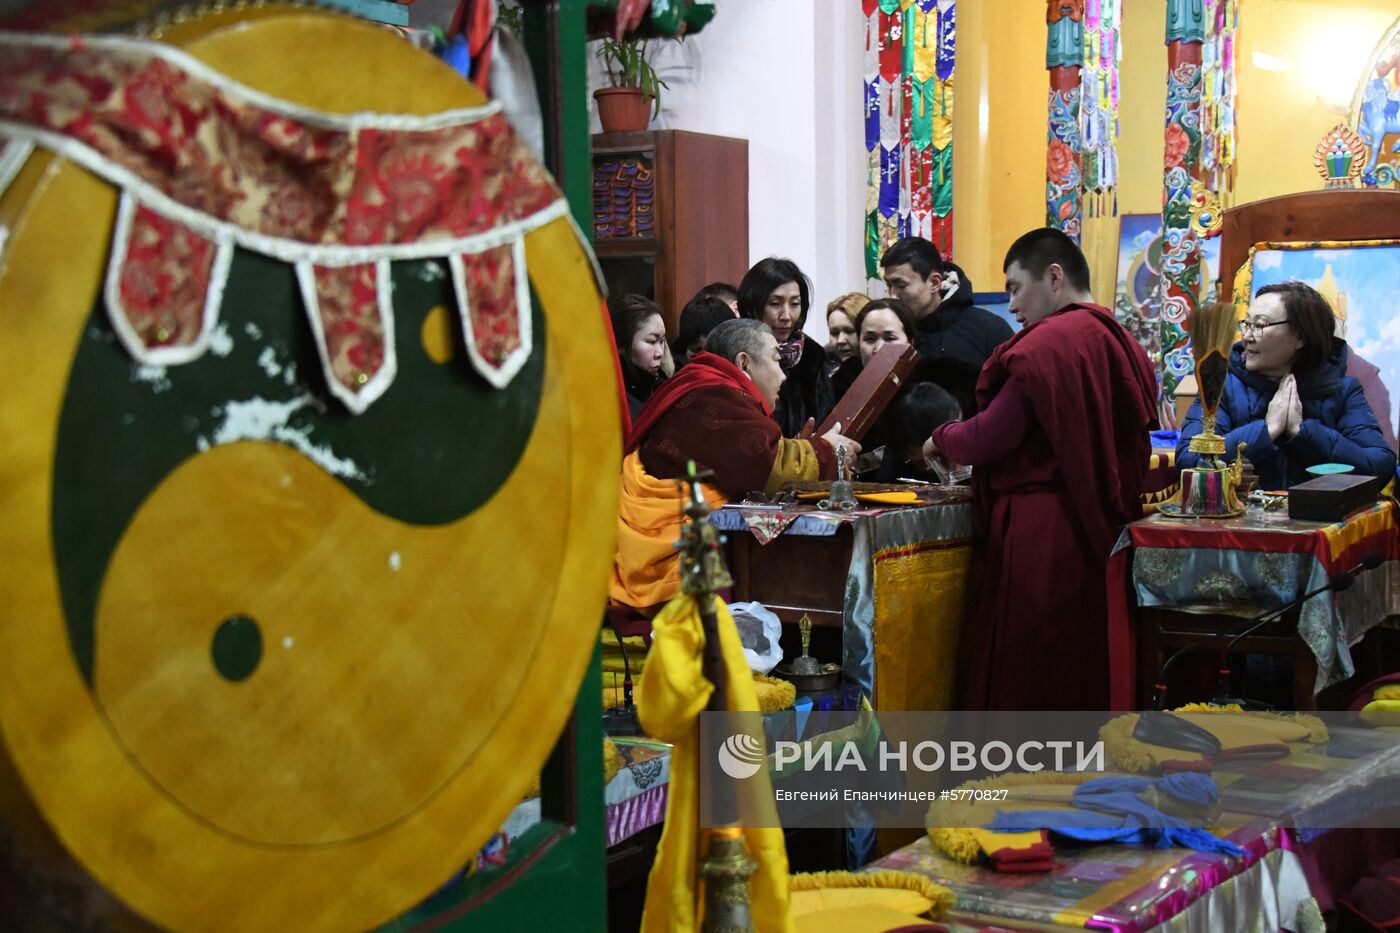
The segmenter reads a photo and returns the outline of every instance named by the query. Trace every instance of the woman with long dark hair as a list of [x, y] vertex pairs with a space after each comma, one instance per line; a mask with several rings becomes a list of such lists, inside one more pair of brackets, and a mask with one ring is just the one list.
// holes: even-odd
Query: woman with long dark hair
[[658, 385], [670, 374], [666, 369], [670, 357], [661, 309], [653, 302], [640, 295], [628, 294], [609, 299], [610, 317], [631, 416], [635, 418], [643, 405]]
[[820, 423], [834, 406], [834, 395], [825, 364], [825, 348], [802, 331], [811, 302], [811, 287], [807, 278], [791, 260], [771, 257], [760, 261], [747, 272], [737, 289], [740, 316], [761, 321], [768, 325], [778, 342], [780, 363], [786, 376], [773, 413], [784, 436], [795, 437], [810, 418]]

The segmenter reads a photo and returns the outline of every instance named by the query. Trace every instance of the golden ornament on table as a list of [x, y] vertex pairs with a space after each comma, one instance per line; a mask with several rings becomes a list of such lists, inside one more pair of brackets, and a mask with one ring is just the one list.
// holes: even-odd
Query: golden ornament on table
[[1202, 408], [1202, 431], [1190, 441], [1190, 450], [1199, 456], [1196, 466], [1182, 469], [1178, 497], [1162, 506], [1160, 514], [1183, 518], [1225, 518], [1238, 516], [1245, 511], [1238, 494], [1243, 477], [1245, 443], [1239, 444], [1232, 464], [1227, 465], [1222, 459], [1227, 451], [1225, 438], [1216, 433], [1217, 412], [1228, 378], [1230, 354], [1237, 335], [1238, 323], [1235, 306], [1225, 303], [1210, 303], [1194, 310], [1189, 321], [1199, 400]]

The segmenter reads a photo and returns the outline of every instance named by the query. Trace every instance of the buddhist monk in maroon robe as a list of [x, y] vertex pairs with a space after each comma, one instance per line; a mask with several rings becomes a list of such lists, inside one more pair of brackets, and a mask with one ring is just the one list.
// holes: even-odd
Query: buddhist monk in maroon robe
[[1011, 247], [1004, 264], [1011, 309], [1024, 328], [992, 353], [977, 383], [978, 415], [934, 430], [924, 455], [973, 466], [974, 508], [985, 553], [981, 590], [962, 636], [962, 707], [981, 710], [1109, 709], [1109, 660], [1106, 571], [1109, 554], [1123, 526], [1141, 515], [1140, 495], [1150, 456], [1150, 431], [1157, 426], [1155, 372], [1140, 344], [1090, 295], [1088, 265], [1072, 239], [1046, 228], [1024, 235]]
[[649, 614], [680, 591], [679, 556], [673, 544], [681, 532], [686, 492], [673, 480], [685, 475], [690, 460], [711, 474], [703, 490], [712, 507], [756, 490], [773, 493], [790, 481], [836, 478], [838, 449], [844, 449], [849, 461], [860, 451], [859, 444], [841, 435], [839, 424], [821, 438], [785, 439], [773, 415], [773, 405], [786, 376], [779, 361], [778, 344], [766, 324], [748, 318], [718, 324], [707, 339], [707, 351], [695, 354], [687, 365], [658, 387], [637, 416], [623, 463], [616, 558], [610, 593], [612, 603]]

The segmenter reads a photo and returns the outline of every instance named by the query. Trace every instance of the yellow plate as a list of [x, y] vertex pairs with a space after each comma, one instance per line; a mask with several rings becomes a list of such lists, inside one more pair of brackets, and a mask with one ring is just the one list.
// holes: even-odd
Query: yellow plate
[[921, 500], [917, 494], [911, 491], [909, 492], [858, 493], [854, 497], [861, 502], [895, 505], [907, 505], [918, 504]]

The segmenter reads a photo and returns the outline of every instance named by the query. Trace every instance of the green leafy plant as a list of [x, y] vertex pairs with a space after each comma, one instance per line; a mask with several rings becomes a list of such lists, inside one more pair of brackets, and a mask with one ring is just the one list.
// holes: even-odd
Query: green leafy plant
[[520, 6], [503, 4], [497, 10], [497, 22], [499, 26], [511, 32], [518, 38], [523, 38], [523, 10]]
[[608, 73], [609, 84], [613, 87], [638, 88], [652, 104], [654, 117], [660, 113], [660, 90], [669, 86], [658, 74], [649, 59], [650, 47], [646, 39], [634, 38], [625, 38], [621, 40], [606, 38], [600, 41], [598, 53]]

